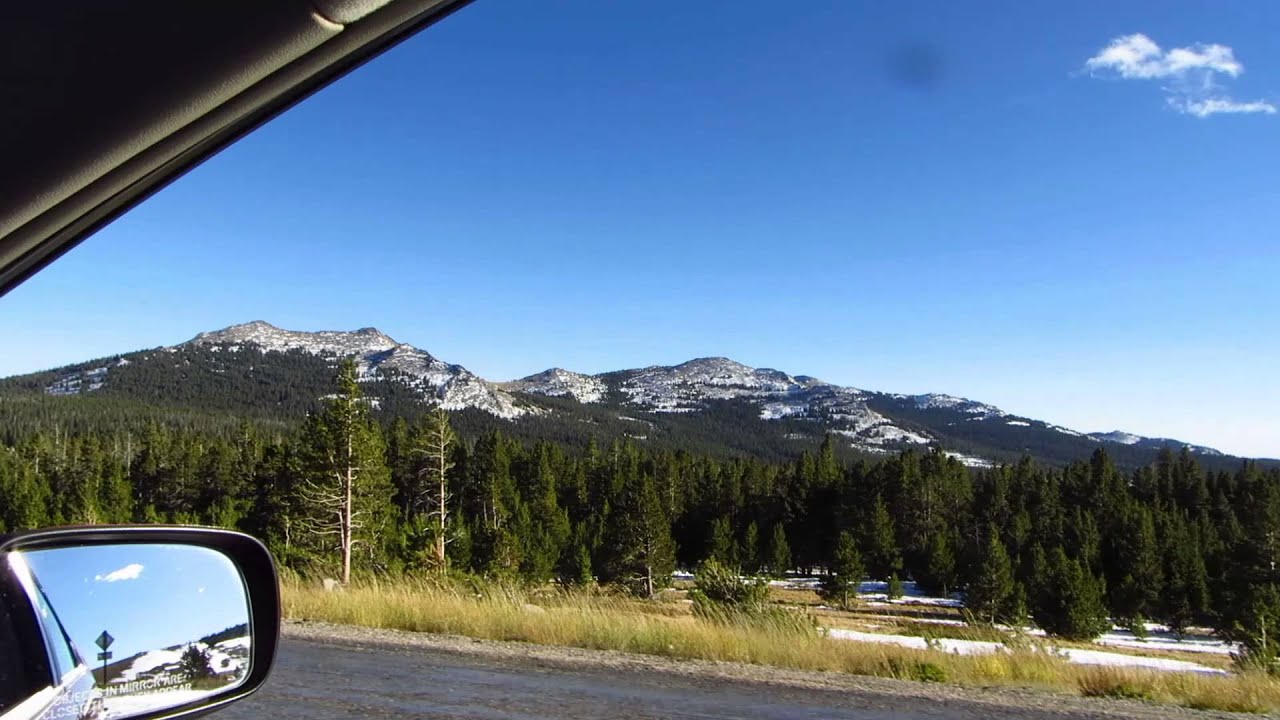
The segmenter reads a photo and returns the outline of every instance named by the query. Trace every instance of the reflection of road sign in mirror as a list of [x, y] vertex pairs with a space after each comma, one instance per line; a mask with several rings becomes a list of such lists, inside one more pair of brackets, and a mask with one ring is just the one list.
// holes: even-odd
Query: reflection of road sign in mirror
[[115, 640], [105, 629], [94, 642], [103, 650], [107, 650]]

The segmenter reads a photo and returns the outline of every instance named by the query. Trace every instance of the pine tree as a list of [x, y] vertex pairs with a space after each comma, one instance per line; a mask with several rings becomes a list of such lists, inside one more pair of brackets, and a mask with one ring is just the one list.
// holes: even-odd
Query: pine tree
[[567, 585], [587, 585], [594, 581], [591, 553], [586, 538], [586, 529], [580, 526], [573, 534], [572, 540], [566, 547], [559, 566], [558, 573], [560, 581]]
[[1, 448], [0, 453], [0, 529], [11, 531], [37, 528], [49, 523], [47, 510], [50, 500], [50, 489], [40, 476], [35, 462], [10, 448]]
[[1176, 514], [1165, 517], [1163, 545], [1164, 551], [1163, 576], [1164, 580], [1159, 603], [1160, 617], [1175, 633], [1182, 634], [1195, 620], [1203, 615], [1208, 602], [1207, 574], [1198, 543], [1184, 522]]
[[932, 595], [947, 595], [956, 584], [956, 560], [946, 533], [936, 533], [929, 542], [924, 571], [918, 579], [921, 589]]
[[855, 603], [859, 587], [865, 571], [862, 559], [852, 535], [847, 532], [841, 532], [838, 538], [831, 567], [822, 581], [822, 597], [842, 609], [850, 609]]
[[513, 576], [518, 570], [522, 555], [519, 538], [513, 533], [513, 516], [520, 498], [511, 474], [511, 459], [507, 441], [499, 432], [490, 432], [480, 437], [476, 442], [462, 501], [462, 509], [472, 521], [472, 568], [490, 576]]
[[421, 460], [412, 494], [407, 500], [409, 509], [421, 511], [429, 522], [431, 541], [430, 565], [443, 574], [448, 570], [447, 546], [450, 540], [450, 524], [452, 497], [450, 490], [449, 475], [453, 468], [452, 450], [458, 439], [451, 425], [448, 413], [442, 408], [438, 408], [433, 412], [427, 415], [414, 452]]
[[1123, 514], [1123, 524], [1113, 539], [1116, 547], [1112, 576], [1118, 579], [1108, 586], [1112, 595], [1111, 605], [1117, 616], [1126, 620], [1131, 624], [1140, 623], [1157, 612], [1164, 585], [1163, 570], [1152, 516], [1150, 512], [1135, 505]]
[[446, 548], [447, 554], [448, 566], [452, 568], [469, 568], [472, 563], [472, 539], [470, 527], [465, 518], [460, 512], [455, 512], [450, 522], [449, 537]]
[[769, 545], [769, 558], [767, 565], [770, 574], [776, 577], [782, 577], [792, 568], [792, 558], [784, 526], [781, 522], [774, 524]]
[[881, 495], [876, 495], [866, 542], [867, 552], [867, 565], [872, 577], [876, 579], [883, 579], [903, 569], [902, 557], [898, 547], [894, 522], [888, 508]]
[[1238, 664], [1248, 669], [1260, 669], [1272, 674], [1280, 674], [1280, 589], [1273, 585], [1251, 587], [1247, 608], [1235, 621], [1228, 636], [1239, 642], [1242, 647], [1236, 657]]
[[293, 446], [281, 444], [265, 448], [261, 461], [256, 466], [251, 491], [251, 501], [248, 512], [241, 522], [241, 529], [261, 539], [279, 560], [292, 567], [299, 565], [297, 537], [301, 517], [306, 513], [300, 493], [295, 490], [297, 479], [302, 475], [299, 457]]
[[536, 583], [544, 582], [551, 577], [568, 541], [571, 530], [568, 514], [559, 506], [557, 496], [557, 484], [549, 445], [542, 443], [536, 448], [537, 464], [525, 504], [529, 513], [529, 522], [524, 537], [525, 551], [521, 568], [525, 578]]
[[707, 559], [714, 560], [726, 567], [738, 567], [736, 546], [730, 521], [727, 516], [720, 516], [713, 521], [710, 531], [710, 536], [708, 544], [709, 552]]
[[1023, 628], [1030, 622], [1030, 610], [1026, 586], [1022, 583], [1015, 581], [1013, 591], [1009, 597], [1001, 614], [1007, 622], [1019, 628]]
[[893, 600], [900, 598], [904, 595], [904, 585], [899, 575], [895, 572], [890, 575], [886, 583], [886, 599]]
[[299, 489], [308, 513], [301, 519], [304, 532], [322, 550], [336, 553], [342, 584], [350, 583], [354, 555], [358, 549], [372, 560], [378, 556], [392, 517], [392, 490], [389, 473], [384, 461], [384, 448], [378, 427], [368, 418], [368, 404], [363, 400], [353, 361], [345, 360], [340, 365], [338, 375], [338, 394], [327, 402], [323, 411], [308, 418], [301, 436], [305, 460], [304, 476]]
[[748, 524], [742, 545], [743, 563], [743, 570], [752, 575], [756, 575], [761, 571], [763, 553], [761, 551], [759, 533], [757, 522], [753, 521]]
[[1080, 561], [1068, 557], [1060, 546], [1050, 560], [1049, 585], [1034, 616], [1036, 623], [1050, 635], [1075, 640], [1091, 640], [1110, 627], [1104, 602], [1101, 584]]
[[186, 680], [195, 681], [210, 678], [215, 675], [209, 652], [196, 644], [187, 646], [180, 657], [179, 668]]
[[1254, 464], [1244, 466], [1239, 473], [1241, 516], [1243, 526], [1236, 544], [1232, 550], [1230, 567], [1225, 574], [1230, 581], [1230, 589], [1218, 620], [1218, 630], [1224, 636], [1241, 644], [1242, 651], [1238, 659], [1241, 664], [1274, 673], [1280, 670], [1276, 663], [1280, 661], [1280, 470], [1262, 476]]
[[968, 587], [966, 605], [975, 616], [982, 621], [994, 624], [998, 621], [1007, 619], [1006, 614], [1013, 609], [1015, 588], [1010, 560], [996, 528], [992, 524], [987, 531], [987, 539], [978, 573]]
[[643, 473], [628, 473], [616, 505], [611, 513], [607, 556], [604, 565], [607, 579], [623, 583], [637, 594], [650, 597], [669, 584], [674, 566], [674, 546], [671, 539], [669, 522], [665, 515], [652, 477]]

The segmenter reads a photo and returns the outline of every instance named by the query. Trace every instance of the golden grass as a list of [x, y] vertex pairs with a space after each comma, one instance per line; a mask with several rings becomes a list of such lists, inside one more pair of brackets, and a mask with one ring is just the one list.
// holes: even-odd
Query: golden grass
[[815, 606], [824, 603], [815, 591], [808, 589], [796, 589], [774, 586], [770, 586], [769, 591], [769, 600], [773, 602], [809, 606]]
[[1280, 709], [1280, 681], [1260, 674], [1214, 676], [1073, 665], [1058, 656], [1033, 649], [965, 656], [888, 645], [835, 640], [797, 630], [797, 623], [758, 621], [713, 623], [695, 619], [681, 603], [644, 601], [596, 592], [530, 592], [516, 588], [436, 582], [430, 579], [365, 582], [338, 592], [326, 592], [317, 584], [287, 577], [282, 584], [285, 615], [293, 619], [593, 649], [626, 651], [673, 658], [730, 661], [787, 668], [980, 686], [1015, 686], [1098, 697], [1131, 698], [1205, 709], [1262, 712]]
[[1248, 673], [1226, 677], [1214, 677], [1184, 673], [1164, 673], [1117, 667], [1094, 667], [1085, 669], [1077, 673], [1076, 681], [1081, 695], [1093, 697], [1126, 698], [1183, 705], [1194, 709], [1255, 713], [1271, 712], [1277, 708], [1277, 680], [1263, 674]]

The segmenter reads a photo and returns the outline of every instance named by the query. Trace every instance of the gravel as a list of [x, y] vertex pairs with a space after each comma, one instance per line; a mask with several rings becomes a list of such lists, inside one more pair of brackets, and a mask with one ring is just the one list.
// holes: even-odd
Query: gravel
[[283, 627], [284, 640], [370, 650], [402, 656], [454, 656], [512, 673], [560, 671], [578, 676], [600, 676], [602, 683], [626, 682], [656, 688], [671, 687], [673, 700], [693, 688], [729, 699], [761, 694], [772, 699], [795, 698], [800, 704], [815, 699], [833, 712], [856, 710], [857, 717], [938, 717], [995, 720], [1005, 718], [1229, 718], [1254, 717], [1121, 700], [1094, 699], [1039, 690], [1002, 687], [982, 688], [775, 668], [738, 663], [673, 659], [611, 651], [588, 650], [306, 622], [289, 621]]

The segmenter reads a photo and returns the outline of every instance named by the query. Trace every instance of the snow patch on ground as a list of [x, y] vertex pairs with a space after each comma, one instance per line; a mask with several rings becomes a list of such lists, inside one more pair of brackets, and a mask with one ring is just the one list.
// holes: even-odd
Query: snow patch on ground
[[1228, 656], [1239, 650], [1237, 646], [1210, 635], [1198, 634], [1185, 634], [1181, 638], [1163, 626], [1151, 625], [1148, 631], [1148, 636], [1144, 639], [1137, 638], [1128, 629], [1116, 628], [1100, 636], [1095, 642], [1101, 645], [1130, 648], [1144, 650], [1192, 652]]
[[[862, 581], [859, 587], [859, 597], [871, 605], [912, 605], [942, 607], [963, 607], [963, 602], [959, 594], [946, 598], [930, 596], [919, 589], [914, 581], [902, 582], [903, 596], [890, 600], [887, 595], [887, 583], [882, 581]], [[803, 576], [797, 575], [768, 581], [771, 586], [788, 589], [805, 590], [816, 590], [821, 587], [822, 578], [818, 576]], [[692, 579], [692, 573], [687, 578]]]
[[[1137, 639], [1129, 630], [1118, 627], [1096, 639], [1097, 644], [1153, 651], [1178, 651], [1228, 655], [1239, 649], [1207, 633], [1187, 633], [1180, 638], [1162, 625], [1148, 624], [1148, 637], [1144, 640]], [[859, 588], [859, 596], [868, 606], [881, 607], [904, 605], [963, 608], [963, 597], [958, 594], [946, 598], [927, 595], [912, 581], [903, 582], [903, 596], [892, 600], [887, 598], [887, 583], [879, 581], [862, 581]], [[769, 580], [769, 586], [797, 590], [817, 590], [821, 587], [822, 577], [794, 575], [781, 579]], [[943, 618], [912, 618], [912, 622], [959, 626], [968, 626], [963, 620]], [[1046, 634], [1040, 629], [1024, 628], [1022, 632], [1043, 638]], [[692, 581], [695, 577], [691, 572], [677, 572], [673, 577]]]
[[[869, 643], [888, 644], [922, 650], [934, 647], [945, 652], [963, 655], [984, 654], [1009, 651], [1003, 644], [992, 642], [939, 638], [930, 640], [920, 637], [871, 633], [830, 627], [826, 632], [829, 638]], [[1054, 652], [1062, 654], [1069, 662], [1088, 665], [1101, 665], [1117, 667], [1132, 667], [1177, 672], [1191, 672], [1207, 674], [1226, 674], [1226, 671], [1191, 662], [1164, 658], [1143, 657], [1103, 651], [1069, 648], [1055, 648]]]

